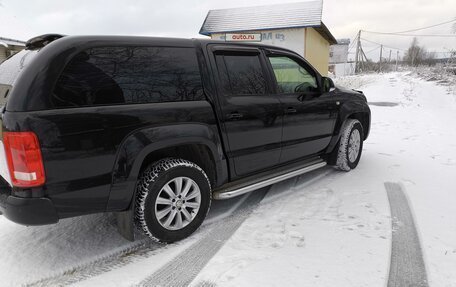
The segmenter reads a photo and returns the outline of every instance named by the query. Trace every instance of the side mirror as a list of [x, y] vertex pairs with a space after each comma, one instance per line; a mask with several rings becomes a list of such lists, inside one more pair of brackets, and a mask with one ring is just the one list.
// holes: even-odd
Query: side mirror
[[333, 80], [331, 78], [327, 77], [322, 77], [322, 84], [323, 92], [331, 92], [335, 90], [335, 86]]

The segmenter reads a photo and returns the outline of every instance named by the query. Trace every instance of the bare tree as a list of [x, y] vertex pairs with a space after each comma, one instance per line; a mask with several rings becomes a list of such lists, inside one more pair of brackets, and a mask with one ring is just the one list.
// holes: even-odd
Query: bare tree
[[446, 70], [451, 74], [456, 75], [456, 49], [450, 49], [449, 52], [449, 57], [446, 63]]
[[435, 59], [436, 55], [432, 52], [428, 52], [424, 46], [420, 46], [416, 37], [412, 39], [412, 41], [410, 46], [405, 53], [404, 58], [404, 62], [412, 66], [416, 66], [424, 64], [430, 65], [435, 64]]

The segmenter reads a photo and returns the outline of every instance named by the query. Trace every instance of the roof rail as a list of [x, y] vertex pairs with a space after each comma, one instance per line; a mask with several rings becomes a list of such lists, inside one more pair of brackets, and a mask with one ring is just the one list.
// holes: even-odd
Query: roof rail
[[31, 50], [38, 49], [43, 47], [52, 42], [65, 36], [66, 35], [56, 34], [45, 34], [43, 35], [37, 36], [28, 40], [25, 45], [26, 45], [26, 49]]

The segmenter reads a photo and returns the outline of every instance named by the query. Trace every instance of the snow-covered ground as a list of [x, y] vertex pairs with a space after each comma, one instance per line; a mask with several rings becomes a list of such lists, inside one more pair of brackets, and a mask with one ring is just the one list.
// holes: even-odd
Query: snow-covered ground
[[328, 167], [275, 185], [263, 196], [267, 190], [225, 202], [214, 203], [209, 219], [201, 229], [189, 239], [170, 245], [161, 245], [149, 242], [143, 238], [131, 244], [116, 233], [114, 218], [110, 215], [96, 215], [64, 220], [56, 225], [39, 227], [21, 227], [0, 216], [0, 286], [12, 286], [28, 283], [38, 285], [115, 286], [148, 285], [169, 278], [195, 286], [383, 286], [387, 284], [391, 253], [392, 223], [384, 182], [398, 182], [407, 195], [415, 218], [430, 286], [456, 286], [456, 127], [456, 96], [454, 87], [442, 85], [405, 72], [346, 77], [337, 80], [341, 84], [364, 91], [371, 105], [372, 115], [372, 128], [358, 168], [348, 173], [338, 172]]

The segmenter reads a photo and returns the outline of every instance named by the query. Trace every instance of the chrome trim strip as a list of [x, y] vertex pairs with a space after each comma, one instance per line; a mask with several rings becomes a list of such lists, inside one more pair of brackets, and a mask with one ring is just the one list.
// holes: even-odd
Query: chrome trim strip
[[240, 188], [228, 191], [218, 191], [214, 192], [213, 197], [214, 199], [221, 200], [227, 199], [242, 195], [249, 192], [262, 188], [293, 177], [318, 169], [327, 165], [327, 163], [323, 161], [316, 163], [303, 168], [298, 169], [275, 177]]

